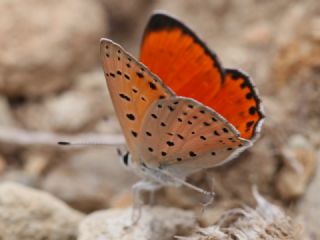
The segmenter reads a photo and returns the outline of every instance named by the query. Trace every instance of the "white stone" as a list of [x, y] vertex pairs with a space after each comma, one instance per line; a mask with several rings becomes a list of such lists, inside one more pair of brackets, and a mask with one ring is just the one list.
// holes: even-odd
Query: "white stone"
[[163, 240], [172, 239], [176, 236], [187, 235], [194, 229], [196, 219], [193, 213], [186, 211], [171, 208], [157, 207], [144, 207], [142, 210], [140, 220], [134, 225], [132, 225], [132, 213], [131, 209], [115, 209], [97, 212], [90, 215], [81, 222], [79, 229], [79, 240], [139, 240], [145, 240], [149, 239], [156, 240]]

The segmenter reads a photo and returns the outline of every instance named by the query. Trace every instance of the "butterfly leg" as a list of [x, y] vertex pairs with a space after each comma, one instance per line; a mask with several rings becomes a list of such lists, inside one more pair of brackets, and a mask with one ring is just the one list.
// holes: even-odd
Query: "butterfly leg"
[[[214, 192], [208, 191], [205, 190], [189, 183], [185, 181], [185, 180], [174, 175], [164, 169], [150, 168], [146, 166], [143, 166], [144, 169], [149, 171], [145, 171], [145, 173], [149, 173], [150, 177], [153, 177], [154, 179], [154, 175], [157, 175], [162, 177], [162, 179], [159, 180], [164, 182], [164, 186], [165, 185], [169, 182], [170, 182], [170, 185], [174, 185], [176, 186], [183, 185], [200, 193], [211, 198], [210, 199], [205, 205], [205, 206], [209, 205], [213, 202], [215, 194]], [[153, 182], [151, 183], [159, 185], [161, 186], [159, 183]], [[153, 174], [153, 175], [151, 174], [152, 172]], [[165, 180], [165, 181], [162, 180], [166, 179]]]
[[215, 194], [213, 191], [207, 191], [203, 189], [191, 184], [180, 178], [173, 175], [169, 172], [164, 170], [160, 170], [162, 174], [163, 174], [171, 179], [178, 185], [183, 185], [200, 193], [204, 195], [209, 197], [209, 200], [203, 204], [202, 210], [202, 214], [206, 208], [213, 203]]
[[153, 206], [155, 203], [155, 190], [157, 189], [155, 189], [149, 192], [149, 199], [147, 200], [149, 200], [148, 204], [151, 206]]
[[139, 220], [141, 216], [142, 206], [143, 202], [141, 198], [141, 191], [149, 191], [151, 195], [152, 194], [153, 194], [155, 190], [159, 189], [162, 186], [158, 183], [146, 180], [142, 180], [134, 184], [132, 188], [133, 190], [133, 198], [134, 198], [132, 214], [132, 225], [135, 225]]

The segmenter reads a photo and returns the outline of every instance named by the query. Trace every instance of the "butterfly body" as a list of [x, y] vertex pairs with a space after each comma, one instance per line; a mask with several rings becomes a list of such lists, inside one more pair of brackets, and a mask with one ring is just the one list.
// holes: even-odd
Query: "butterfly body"
[[180, 185], [185, 177], [194, 172], [222, 164], [231, 159], [251, 145], [257, 136], [264, 117], [261, 108], [260, 100], [254, 87], [248, 77], [240, 71], [222, 68], [217, 58], [194, 33], [178, 20], [162, 13], [156, 13], [151, 18], [147, 26], [144, 36], [141, 49], [141, 62], [137, 60], [117, 44], [108, 39], [101, 39], [101, 57], [107, 83], [113, 103], [127, 142], [130, 154], [124, 158], [127, 165], [149, 182], [153, 182], [157, 185]]

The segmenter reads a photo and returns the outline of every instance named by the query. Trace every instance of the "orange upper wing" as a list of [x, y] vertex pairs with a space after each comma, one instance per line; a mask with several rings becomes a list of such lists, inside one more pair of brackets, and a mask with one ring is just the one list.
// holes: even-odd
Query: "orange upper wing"
[[155, 13], [151, 18], [146, 28], [143, 39], [141, 48], [140, 59], [150, 70], [161, 78], [177, 95], [190, 97], [199, 101], [208, 106], [211, 98], [220, 90], [223, 79], [223, 72], [216, 55], [209, 50], [206, 46], [192, 31], [179, 21], [165, 14], [159, 13]]
[[239, 130], [241, 137], [251, 140], [254, 139], [264, 117], [261, 108], [260, 100], [253, 85], [247, 76], [236, 70], [226, 70], [222, 68], [217, 57], [188, 27], [178, 20], [163, 13], [156, 13], [151, 18], [145, 30], [141, 47], [140, 59], [150, 70], [161, 78], [165, 84], [174, 91], [177, 95], [192, 98], [211, 108], [219, 113]]

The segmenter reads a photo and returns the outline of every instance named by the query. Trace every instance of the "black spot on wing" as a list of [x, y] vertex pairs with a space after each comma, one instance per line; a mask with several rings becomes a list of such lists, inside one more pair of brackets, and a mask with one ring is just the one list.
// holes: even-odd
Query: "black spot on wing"
[[178, 138], [182, 140], [185, 138], [180, 134], [177, 134]]
[[129, 75], [125, 74], [124, 73], [124, 77], [128, 80], [130, 80], [131, 79]]
[[156, 90], [157, 89], [156, 85], [152, 82], [149, 82], [149, 86], [152, 90]]
[[131, 133], [133, 136], [133, 137], [137, 137], [138, 136], [137, 132], [136, 132], [132, 130]]
[[232, 81], [233, 80], [240, 80], [238, 79], [242, 78], [242, 76], [239, 71], [234, 71], [230, 72], [231, 74]]
[[250, 100], [251, 99], [252, 99], [254, 95], [252, 94], [254, 93], [250, 92], [246, 94], [246, 99]]
[[191, 151], [189, 153], [190, 158], [191, 157], [196, 157], [197, 156], [195, 152]]
[[246, 123], [246, 127], [249, 128], [254, 124], [254, 121], [250, 121]]
[[130, 97], [129, 97], [126, 95], [122, 93], [120, 93], [119, 96], [123, 99], [127, 101], [130, 101], [131, 100]]
[[167, 143], [167, 145], [171, 147], [174, 146], [174, 142], [170, 141], [165, 142]]
[[254, 115], [256, 113], [257, 109], [254, 107], [250, 107], [249, 109], [249, 113], [250, 115]]
[[243, 81], [245, 82], [241, 83], [240, 88], [243, 89], [248, 87], [249, 86], [247, 81]]
[[136, 72], [136, 74], [139, 78], [143, 78], [145, 76], [140, 72]]
[[132, 121], [136, 119], [135, 118], [134, 114], [128, 113], [130, 114], [126, 114], [127, 118]]
[[171, 112], [175, 110], [175, 108], [173, 108], [173, 107], [169, 105], [168, 108]]
[[206, 126], [210, 126], [210, 123], [206, 122], [203, 122], [203, 125]]
[[201, 141], [202, 140], [206, 140], [207, 138], [204, 136], [200, 136]]

